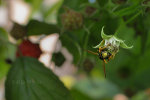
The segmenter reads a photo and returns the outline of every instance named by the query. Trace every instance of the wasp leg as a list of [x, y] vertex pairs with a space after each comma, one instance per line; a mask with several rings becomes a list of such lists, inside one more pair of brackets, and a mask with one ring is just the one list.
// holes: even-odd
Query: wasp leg
[[103, 61], [106, 63], [108, 62], [104, 59]]
[[88, 50], [86, 51], [90, 53], [92, 54], [97, 55], [98, 55], [98, 53]]
[[103, 47], [99, 47], [99, 52], [104, 49], [111, 45], [110, 43], [108, 44], [107, 45]]
[[108, 59], [108, 61], [113, 58], [113, 55], [111, 55]]

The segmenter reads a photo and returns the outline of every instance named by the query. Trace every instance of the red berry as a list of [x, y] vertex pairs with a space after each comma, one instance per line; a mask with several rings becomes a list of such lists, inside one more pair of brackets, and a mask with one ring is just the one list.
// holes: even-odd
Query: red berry
[[41, 49], [40, 49], [38, 44], [35, 44], [31, 42], [28, 40], [24, 40], [18, 47], [18, 49], [16, 53], [17, 58], [18, 57], [22, 55], [23, 56], [28, 56], [36, 58], [39, 58], [42, 52]]

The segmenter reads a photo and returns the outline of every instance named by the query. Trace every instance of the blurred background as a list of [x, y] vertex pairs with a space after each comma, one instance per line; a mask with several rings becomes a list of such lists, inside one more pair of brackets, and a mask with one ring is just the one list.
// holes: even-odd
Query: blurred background
[[[7, 77], [7, 74], [13, 63], [16, 60], [17, 56], [16, 52], [23, 41], [27, 39], [33, 44], [38, 44], [41, 51], [37, 59], [47, 67], [48, 69], [53, 71], [65, 85], [69, 90], [74, 100], [150, 100], [150, 28], [150, 0], [0, 0], [0, 100], [5, 100], [5, 88], [4, 84]], [[102, 62], [97, 56], [87, 53], [86, 50], [97, 51], [93, 47], [101, 42], [102, 38], [100, 33], [103, 26], [105, 26], [104, 32], [107, 34], [112, 34], [118, 33], [117, 36], [125, 41], [128, 45], [133, 45], [134, 47], [132, 49], [128, 50], [120, 48], [114, 59], [110, 61], [106, 64], [106, 72], [107, 76], [105, 79], [103, 69]], [[33, 49], [30, 46], [29, 49]]]

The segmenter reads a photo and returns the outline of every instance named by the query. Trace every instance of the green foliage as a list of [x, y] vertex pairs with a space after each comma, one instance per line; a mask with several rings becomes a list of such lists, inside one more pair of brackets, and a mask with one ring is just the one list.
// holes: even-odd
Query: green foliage
[[134, 96], [133, 97], [131, 100], [148, 100], [149, 98], [150, 97], [146, 94], [147, 93], [143, 91], [138, 93]]
[[0, 37], [1, 41], [7, 41], [8, 40], [7, 37], [8, 39], [7, 33], [4, 29], [0, 27]]
[[[74, 1], [70, 1], [70, 0], [64, 0], [63, 5], [62, 6], [66, 6], [76, 10], [78, 10], [83, 7], [82, 6], [79, 6], [79, 5], [88, 3], [88, 0], [74, 0]], [[61, 8], [60, 10], [62, 10]], [[77, 6], [78, 5], [78, 6]]]
[[78, 90], [73, 88], [71, 91], [71, 93], [74, 98], [74, 100], [94, 100], [92, 99], [88, 96], [83, 93], [82, 93]]
[[53, 72], [48, 69], [42, 64], [37, 60], [33, 58], [25, 57], [20, 57], [22, 58], [18, 58], [14, 63], [8, 74], [6, 82], [6, 99], [9, 100], [38, 100], [36, 99], [42, 100], [43, 98], [46, 100], [51, 100], [49, 99], [56, 100], [72, 100], [71, 96], [69, 92], [60, 81]]
[[106, 40], [110, 41], [110, 44], [113, 40], [115, 42], [114, 45], [115, 46], [116, 45], [117, 47], [117, 45], [123, 48], [128, 49], [130, 49], [134, 46], [127, 46], [124, 41], [120, 39], [114, 35], [107, 35], [105, 34], [103, 28], [104, 30], [104, 26], [103, 25], [101, 32], [101, 37], [104, 39], [96, 46], [92, 48], [99, 48], [100, 46], [104, 46], [104, 41], [106, 41]]
[[68, 36], [66, 32], [65, 34], [61, 35], [60, 38], [61, 41], [63, 46], [67, 48], [69, 52], [73, 55], [74, 59], [73, 60], [74, 64], [78, 64], [81, 59], [81, 48], [79, 44], [77, 43], [79, 42], [73, 41], [76, 39], [74, 37], [70, 38], [72, 36]]
[[54, 53], [52, 57], [52, 61], [54, 61], [56, 65], [56, 66], [60, 66], [64, 63], [66, 59], [65, 58], [61, 52], [57, 52], [59, 53]]
[[32, 7], [32, 12], [31, 10], [32, 13], [31, 14], [35, 13], [40, 7], [43, 0], [23, 0], [29, 3]]
[[[149, 65], [150, 53], [150, 13], [149, 0], [92, 0], [95, 2], [90, 2], [90, 0], [61, 0], [56, 3], [52, 6], [42, 10], [43, 6], [43, 0], [24, 0], [30, 4], [32, 9], [30, 18], [36, 12], [40, 12], [42, 22], [35, 19], [32, 20], [30, 19], [28, 24], [25, 27], [27, 33], [26, 37], [34, 35], [47, 35], [55, 33], [59, 33], [59, 40], [61, 41], [62, 47], [65, 47], [73, 57], [73, 63], [79, 70], [77, 74], [82, 74], [77, 77], [75, 85], [71, 88], [69, 92], [52, 72], [44, 67], [43, 65], [36, 60], [31, 58], [18, 58], [13, 65], [7, 77], [6, 86], [6, 100], [33, 100], [42, 99], [47, 100], [51, 99], [56, 100], [72, 100], [70, 93], [71, 93], [75, 100], [97, 100], [102, 99], [111, 100], [115, 95], [119, 93], [123, 93], [130, 98], [131, 96], [131, 100], [147, 100], [147, 95], [143, 91], [149, 88], [150, 80], [150, 69]], [[111, 37], [109, 36], [114, 36], [126, 41], [121, 41], [121, 46], [127, 48], [127, 45], [133, 45], [133, 49], [127, 50], [120, 48], [114, 59], [110, 61], [106, 66], [107, 79], [103, 79], [104, 76], [103, 71], [102, 63], [98, 57], [99, 56], [92, 55], [86, 52], [86, 50], [91, 50], [96, 52], [95, 48], [92, 47], [99, 43], [100, 43], [96, 48], [103, 44], [102, 39]], [[5, 76], [10, 66], [5, 62], [5, 58], [10, 58], [13, 62], [15, 59], [15, 52], [16, 46], [12, 45], [8, 40], [7, 33], [4, 29], [0, 28], [0, 79]], [[67, 8], [75, 12], [79, 13], [74, 17], [78, 19], [81, 15], [83, 17], [82, 21], [82, 25], [73, 29], [64, 28], [62, 15], [66, 13], [65, 8]], [[90, 59], [93, 63], [90, 67], [92, 66], [93, 70], [90, 70], [90, 76], [85, 74], [83, 66], [85, 59]], [[65, 60], [63, 55], [59, 53], [53, 55], [52, 60], [57, 64], [55, 65], [61, 66]], [[50, 23], [49, 16], [55, 16], [57, 24]], [[72, 24], [72, 17], [70, 13], [69, 19], [65, 19], [66, 22], [69, 21], [68, 25]], [[74, 25], [80, 24], [80, 19], [79, 22], [74, 21]], [[100, 31], [104, 25], [105, 26], [104, 30]], [[22, 33], [20, 30], [18, 33]]]
[[58, 10], [62, 4], [64, 0], [60, 0], [56, 3], [52, 6], [53, 7], [47, 8], [49, 9], [44, 12], [44, 16], [45, 20], [48, 16], [52, 15], [53, 12], [58, 11]]
[[[105, 4], [106, 5], [101, 5], [99, 0], [97, 0], [98, 4], [102, 6], [98, 6], [94, 3], [93, 5], [95, 5], [96, 12], [91, 15], [93, 16], [88, 17], [84, 15], [84, 24], [86, 27], [89, 33], [89, 35], [83, 32], [78, 31], [66, 32], [69, 38], [70, 38], [74, 41], [83, 49], [88, 49], [92, 50], [91, 48], [96, 44], [100, 42], [100, 31], [103, 25], [104, 27], [105, 25], [105, 33], [108, 34], [112, 35], [116, 33], [117, 37], [122, 38], [120, 39], [126, 40], [127, 45], [133, 45], [134, 46], [130, 51], [121, 49], [119, 53], [117, 54], [115, 59], [108, 64], [106, 65], [109, 79], [119, 86], [125, 94], [125, 89], [131, 88], [131, 91], [136, 91], [148, 87], [149, 81], [146, 82], [147, 78], [141, 78], [144, 77], [149, 76], [148, 72], [145, 72], [146, 70], [149, 71], [148, 62], [147, 62], [149, 58], [149, 49], [146, 49], [146, 44], [149, 47], [146, 42], [149, 41], [148, 36], [146, 39], [147, 33], [148, 35], [149, 29], [146, 27], [149, 26], [149, 18], [149, 14], [145, 12], [145, 7], [141, 5], [143, 1], [139, 0], [135, 1], [136, 0], [130, 0], [129, 2], [125, 2], [121, 4], [117, 4], [110, 2], [106, 4], [107, 1], [101, 3]], [[62, 9], [60, 9], [59, 14], [60, 15], [64, 12], [63, 7], [64, 6], [70, 7], [71, 8], [77, 11], [81, 11], [85, 15], [85, 8], [88, 6], [94, 7], [89, 2], [79, 1], [83, 3], [79, 5], [85, 5], [83, 6], [78, 6], [78, 0], [74, 1], [75, 2], [70, 2], [66, 0], [63, 4]], [[64, 43], [64, 40], [60, 40], [62, 41], [64, 46], [73, 54], [74, 58], [79, 57], [79, 56], [74, 54], [75, 51], [72, 50], [69, 45], [65, 46], [67, 43], [68, 45], [66, 38]], [[97, 60], [96, 65], [97, 67], [101, 66], [101, 64], [99, 60]], [[81, 42], [86, 39], [86, 35], [88, 40], [86, 47], [86, 42]], [[59, 17], [58, 18], [58, 24], [61, 25], [61, 23]], [[81, 52], [81, 57], [84, 56], [85, 53]], [[85, 28], [81, 28], [86, 32], [87, 32]], [[73, 38], [78, 36], [78, 39]], [[147, 58], [143, 55], [143, 53], [145, 54]], [[144, 57], [142, 61], [141, 56]], [[90, 57], [92, 55], [88, 56], [86, 57]], [[137, 72], [137, 68], [139, 69]], [[99, 69], [103, 70], [102, 68]], [[139, 62], [138, 64], [136, 63]], [[148, 74], [143, 74], [146, 73]]]
[[0, 79], [1, 79], [5, 76], [6, 76], [7, 73], [9, 69], [9, 65], [7, 64], [6, 63], [4, 59], [0, 59], [0, 63], [1, 61], [0, 66]]
[[6, 46], [6, 45], [8, 41], [7, 32], [2, 28], [0, 28], [0, 79], [1, 79], [6, 75], [9, 68], [9, 63], [8, 65], [5, 61], [8, 55], [6, 54], [8, 53], [7, 50], [8, 50]]
[[107, 81], [107, 80], [100, 79], [102, 80], [96, 79], [86, 79], [82, 80], [79, 82], [75, 84], [74, 88], [75, 88], [83, 93], [87, 95], [91, 98], [96, 100], [96, 99], [111, 98], [116, 94], [120, 92], [119, 88], [112, 83]]
[[102, 7], [107, 4], [109, 0], [97, 0], [98, 3], [100, 7]]
[[60, 33], [60, 29], [55, 25], [52, 24], [48, 24], [44, 22], [36, 21], [38, 20], [32, 20], [27, 24], [26, 29], [27, 27], [27, 34], [28, 36], [33, 35], [47, 34], [46, 35], [54, 33]]

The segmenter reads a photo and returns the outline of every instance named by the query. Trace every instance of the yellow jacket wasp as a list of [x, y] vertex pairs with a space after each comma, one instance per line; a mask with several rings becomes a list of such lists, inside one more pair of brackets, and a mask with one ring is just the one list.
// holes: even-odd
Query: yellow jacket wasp
[[[106, 77], [105, 64], [105, 62], [106, 64], [108, 60], [109, 62], [110, 58], [111, 60], [114, 55], [110, 52], [109, 52], [107, 47], [111, 44], [108, 45], [104, 47], [99, 47], [97, 51], [98, 52], [92, 52], [94, 51], [87, 50], [88, 52], [98, 56], [102, 61], [103, 59], [103, 65], [105, 77]], [[106, 60], [107, 60], [107, 61], [106, 62]]]
[[103, 65], [105, 77], [106, 77], [105, 64], [106, 63], [111, 59], [113, 59], [116, 54], [119, 50], [119, 46], [123, 47], [121, 48], [129, 49], [133, 47], [134, 46], [127, 46], [124, 42], [124, 41], [120, 39], [113, 35], [108, 35], [104, 34], [104, 30], [103, 32], [104, 27], [102, 27], [101, 33], [101, 37], [104, 39], [96, 46], [92, 48], [96, 48], [98, 49], [97, 52], [92, 52], [94, 51], [87, 50], [88, 52], [98, 56], [103, 62]]

